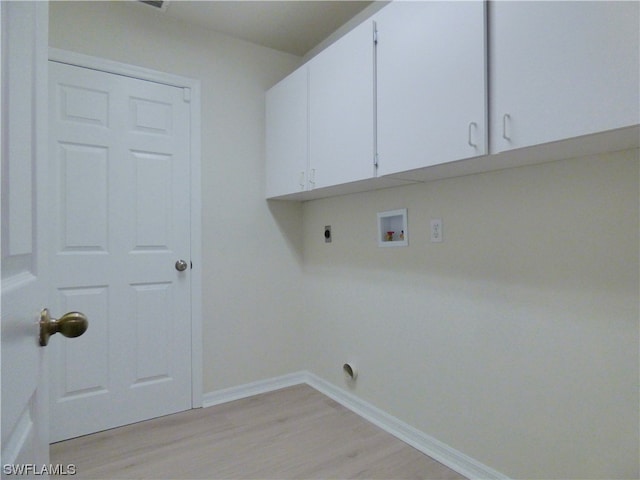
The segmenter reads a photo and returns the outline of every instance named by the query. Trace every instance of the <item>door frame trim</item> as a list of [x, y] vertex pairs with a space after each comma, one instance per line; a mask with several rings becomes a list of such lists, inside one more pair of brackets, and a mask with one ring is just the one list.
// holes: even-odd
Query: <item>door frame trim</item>
[[201, 84], [200, 80], [149, 69], [138, 66], [50, 47], [48, 59], [52, 61], [162, 84], [182, 88], [190, 88], [190, 149], [191, 153], [190, 164], [190, 187], [191, 191], [190, 202], [191, 237], [190, 242], [192, 267], [191, 274], [191, 408], [200, 408], [203, 404], [203, 356], [202, 333], [202, 228], [201, 149]]

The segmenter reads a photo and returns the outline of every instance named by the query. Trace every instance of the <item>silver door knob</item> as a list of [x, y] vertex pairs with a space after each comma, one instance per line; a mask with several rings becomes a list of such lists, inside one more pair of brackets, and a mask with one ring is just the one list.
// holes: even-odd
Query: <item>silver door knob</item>
[[176, 261], [175, 266], [176, 270], [181, 272], [186, 270], [188, 265], [187, 266], [187, 262], [181, 259], [181, 260]]

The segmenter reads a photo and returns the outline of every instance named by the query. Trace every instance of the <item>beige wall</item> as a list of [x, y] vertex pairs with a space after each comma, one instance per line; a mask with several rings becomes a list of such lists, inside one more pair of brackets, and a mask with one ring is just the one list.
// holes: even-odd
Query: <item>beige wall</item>
[[[340, 365], [347, 359], [358, 362], [360, 373], [353, 393], [483, 463], [513, 478], [638, 478], [639, 279], [639, 167], [638, 150], [590, 158], [583, 158], [304, 203], [304, 255], [309, 369], [329, 381], [347, 388]], [[376, 212], [408, 207], [409, 248], [378, 248], [376, 241]], [[430, 244], [428, 231], [431, 218], [443, 218], [444, 243]], [[324, 225], [332, 225], [333, 242], [325, 245], [322, 235]]]
[[[299, 292], [300, 284], [301, 237], [296, 235], [301, 217], [301, 205], [276, 205], [272, 214], [264, 199], [264, 91], [300, 64], [300, 58], [166, 19], [163, 14], [130, 2], [50, 2], [50, 45], [56, 47], [202, 80], [202, 181], [203, 199], [204, 393], [294, 371], [300, 369], [300, 350], [295, 342], [300, 314]], [[298, 220], [298, 225], [290, 235], [283, 237], [283, 232]]]
[[[53, 46], [202, 80], [204, 306], [204, 392], [306, 369], [346, 389], [340, 365], [347, 359], [357, 363], [361, 371], [353, 393], [498, 471], [517, 478], [638, 478], [639, 212], [639, 151], [577, 159], [297, 204], [264, 201], [264, 91], [295, 68], [301, 59], [176, 22], [139, 6], [116, 3], [51, 2], [50, 40]], [[376, 244], [376, 212], [404, 207], [409, 209], [410, 247], [379, 249]], [[429, 219], [443, 218], [444, 244], [428, 243]], [[332, 224], [334, 243], [326, 245], [321, 234], [325, 225]]]

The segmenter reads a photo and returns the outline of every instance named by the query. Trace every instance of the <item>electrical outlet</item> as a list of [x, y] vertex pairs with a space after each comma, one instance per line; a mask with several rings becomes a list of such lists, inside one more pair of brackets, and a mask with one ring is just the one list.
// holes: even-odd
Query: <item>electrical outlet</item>
[[332, 241], [331, 230], [331, 226], [329, 225], [324, 227], [324, 235], [325, 243], [331, 243]]
[[431, 242], [435, 243], [439, 243], [443, 241], [443, 234], [442, 219], [432, 219], [430, 223], [430, 238]]

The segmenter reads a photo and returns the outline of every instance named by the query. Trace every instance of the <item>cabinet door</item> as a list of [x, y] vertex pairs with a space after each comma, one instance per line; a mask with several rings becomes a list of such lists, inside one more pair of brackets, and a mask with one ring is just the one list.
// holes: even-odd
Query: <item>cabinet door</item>
[[310, 188], [321, 188], [371, 178], [374, 173], [373, 161], [374, 157], [374, 62], [373, 23], [367, 20], [319, 54], [309, 62], [310, 125]]
[[377, 52], [378, 175], [385, 175], [486, 154], [486, 72], [485, 5], [482, 0], [460, 2], [443, 1], [415, 2], [395, 2], [381, 10], [375, 18], [378, 35]]
[[639, 23], [639, 2], [510, 2], [496, 1], [489, 4], [491, 131], [491, 152], [497, 152], [624, 127], [639, 123]]
[[306, 189], [306, 175], [308, 159], [308, 72], [307, 67], [303, 66], [294, 72], [266, 92], [266, 197], [270, 198], [302, 191]]

